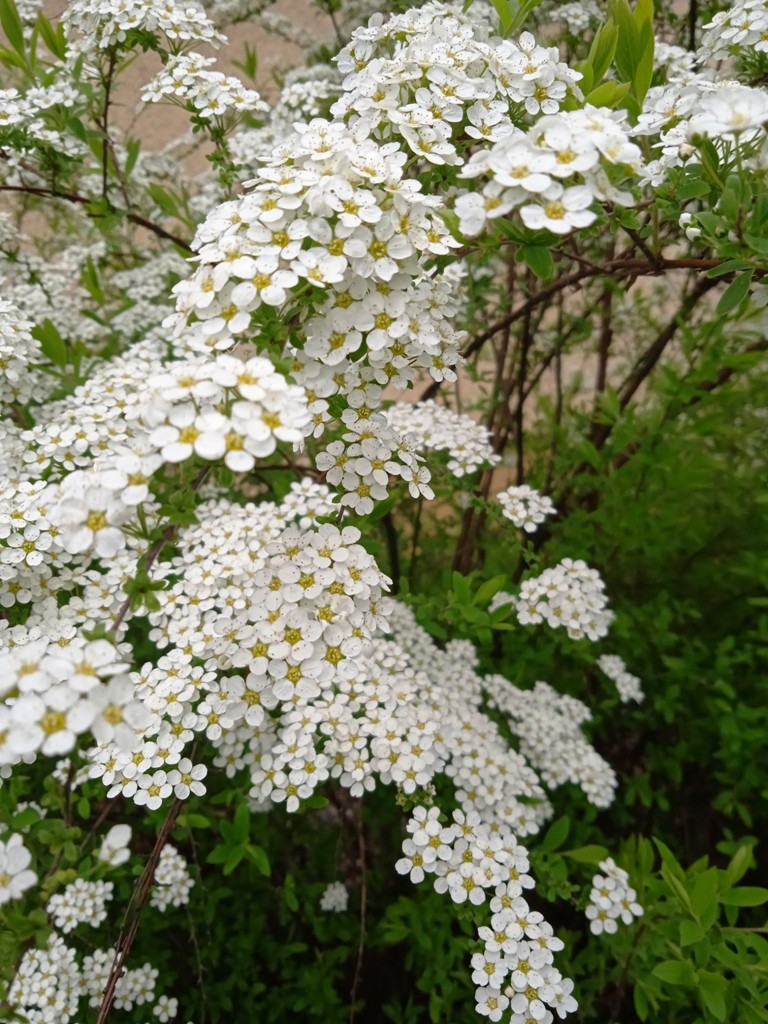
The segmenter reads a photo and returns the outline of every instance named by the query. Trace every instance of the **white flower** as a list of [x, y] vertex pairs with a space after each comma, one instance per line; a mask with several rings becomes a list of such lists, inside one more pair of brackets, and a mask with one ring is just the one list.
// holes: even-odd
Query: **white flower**
[[535, 230], [547, 229], [558, 234], [566, 234], [575, 228], [586, 227], [596, 219], [596, 214], [588, 209], [594, 198], [592, 191], [587, 186], [575, 186], [566, 188], [554, 182], [542, 195], [544, 202], [541, 206], [530, 205], [521, 207], [520, 215], [526, 227]]
[[20, 899], [23, 893], [37, 882], [37, 874], [28, 868], [31, 861], [31, 855], [24, 845], [21, 836], [13, 833], [7, 841], [0, 840], [0, 905], [12, 900]]
[[98, 859], [113, 866], [118, 866], [126, 862], [130, 857], [129, 845], [132, 833], [131, 827], [126, 824], [115, 824], [109, 831], [102, 841], [98, 855]]

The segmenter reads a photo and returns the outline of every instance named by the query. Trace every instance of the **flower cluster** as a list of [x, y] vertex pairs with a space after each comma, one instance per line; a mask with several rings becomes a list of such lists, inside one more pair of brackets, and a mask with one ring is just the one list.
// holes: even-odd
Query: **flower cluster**
[[185, 859], [172, 844], [167, 843], [161, 851], [154, 877], [154, 884], [150, 897], [150, 905], [163, 912], [170, 907], [184, 906], [188, 904], [194, 882], [189, 872]]
[[622, 703], [627, 703], [631, 701], [641, 702], [645, 699], [640, 679], [628, 671], [622, 658], [616, 655], [601, 655], [597, 662], [598, 666], [615, 685]]
[[219, 353], [214, 359], [187, 359], [168, 364], [162, 372], [150, 378], [145, 402], [139, 412], [139, 418], [148, 431], [148, 442], [167, 463], [180, 463], [195, 455], [209, 461], [221, 460], [233, 472], [248, 472], [257, 460], [273, 454], [279, 442], [294, 445], [303, 441], [310, 419], [304, 391], [291, 383], [266, 358], [256, 357], [244, 361]]
[[39, 346], [30, 333], [32, 325], [12, 303], [2, 300], [0, 304], [0, 409], [13, 403], [24, 404], [32, 399], [35, 389], [36, 375], [31, 364], [42, 357]]
[[596, 570], [592, 569], [582, 560], [576, 560], [565, 558], [558, 565], [547, 569], [539, 576], [523, 581], [519, 596], [513, 599], [518, 620], [522, 624], [536, 624], [546, 621], [551, 628], [564, 627], [572, 639], [588, 638], [595, 641], [606, 635], [614, 614], [607, 609], [604, 583]]
[[47, 912], [52, 919], [56, 928], [66, 934], [82, 924], [96, 927], [107, 918], [107, 904], [112, 898], [114, 886], [112, 882], [96, 881], [89, 881], [79, 878], [59, 892], [51, 896], [47, 905]]
[[170, 60], [156, 77], [143, 88], [142, 97], [143, 103], [154, 103], [169, 100], [189, 109], [199, 117], [206, 119], [222, 119], [230, 112], [240, 113], [247, 112], [252, 116], [265, 115], [269, 109], [256, 90], [247, 88], [237, 79], [209, 69], [216, 61], [195, 53], [179, 55]]
[[497, 499], [502, 508], [502, 514], [518, 528], [530, 533], [535, 532], [538, 526], [549, 516], [555, 514], [556, 510], [552, 501], [549, 497], [542, 495], [528, 485], [511, 486], [497, 495]]
[[735, 0], [727, 9], [716, 13], [710, 22], [705, 25], [698, 52], [700, 59], [721, 59], [734, 55], [739, 56], [746, 52], [768, 53], [768, 6], [764, 0]]
[[488, 430], [468, 416], [455, 412], [449, 408], [430, 400], [416, 404], [399, 403], [390, 407], [386, 413], [389, 424], [403, 437], [417, 448], [429, 451], [444, 451], [448, 453], [447, 470], [458, 478], [476, 472], [480, 467], [496, 465], [501, 459], [491, 448]]
[[590, 931], [596, 935], [603, 933], [612, 934], [617, 931], [619, 920], [626, 925], [632, 924], [633, 920], [643, 914], [643, 908], [637, 901], [637, 894], [629, 884], [629, 877], [627, 872], [617, 866], [609, 857], [598, 865], [602, 874], [597, 874], [593, 877], [590, 895], [590, 902], [585, 911], [586, 916], [590, 923]]
[[621, 113], [587, 105], [580, 109], [541, 116], [527, 133], [518, 130], [505, 135], [488, 148], [481, 150], [470, 159], [461, 176], [468, 179], [487, 177], [488, 182], [481, 191], [467, 192], [456, 201], [461, 233], [472, 236], [483, 230], [489, 220], [517, 210], [524, 226], [533, 230], [545, 229], [556, 234], [565, 234], [593, 223], [597, 215], [591, 208], [596, 199], [626, 205], [632, 204], [632, 195], [614, 185], [608, 169], [617, 167], [637, 175], [643, 167], [640, 149], [631, 141]]
[[93, 49], [106, 50], [126, 42], [128, 34], [136, 30], [164, 35], [170, 52], [177, 52], [192, 45], [221, 43], [224, 39], [216, 30], [202, 7], [194, 0], [184, 0], [183, 4], [168, 0], [161, 5], [148, 0], [122, 0], [118, 3], [105, 3], [100, 0], [72, 0], [65, 9], [64, 18], [68, 31], [80, 33], [82, 37], [78, 50], [89, 55]]
[[587, 741], [581, 729], [592, 717], [588, 707], [575, 698], [560, 694], [546, 682], [537, 681], [532, 690], [519, 691], [500, 676], [487, 679], [490, 705], [504, 712], [513, 735], [518, 737], [520, 750], [548, 787], [554, 788], [568, 782], [580, 787], [589, 801], [598, 807], [608, 807], [613, 802], [618, 783], [615, 772]]
[[349, 893], [343, 882], [337, 881], [328, 884], [321, 897], [320, 904], [320, 909], [327, 912], [341, 913], [347, 910], [349, 898]]
[[436, 892], [447, 893], [454, 902], [482, 905], [488, 900], [491, 913], [490, 925], [478, 929], [485, 948], [471, 958], [472, 978], [476, 986], [477, 1012], [496, 1022], [507, 1008], [512, 1010], [514, 1022], [553, 1020], [546, 1006], [554, 1007], [563, 1017], [578, 1006], [570, 995], [573, 985], [553, 965], [554, 953], [564, 947], [540, 913], [532, 911], [521, 893], [534, 886], [526, 850], [508, 828], [489, 829], [476, 813], [453, 812], [451, 824], [443, 825], [439, 808], [417, 806], [407, 824], [408, 836], [403, 843], [403, 856], [394, 867], [416, 884], [432, 874]]

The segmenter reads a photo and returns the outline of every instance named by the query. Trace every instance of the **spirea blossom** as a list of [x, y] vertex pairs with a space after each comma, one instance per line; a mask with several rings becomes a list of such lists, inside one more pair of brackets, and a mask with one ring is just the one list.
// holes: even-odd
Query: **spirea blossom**
[[150, 897], [150, 905], [162, 911], [170, 907], [177, 907], [186, 905], [189, 901], [190, 895], [194, 882], [188, 870], [185, 859], [172, 844], [166, 843], [161, 852], [154, 877], [154, 883]]
[[549, 516], [555, 514], [556, 510], [550, 498], [539, 493], [529, 486], [523, 485], [512, 486], [497, 494], [497, 499], [502, 508], [502, 514], [518, 528], [530, 533], [534, 532], [541, 523]]
[[602, 874], [597, 874], [593, 877], [589, 904], [584, 912], [590, 923], [590, 930], [595, 936], [603, 933], [612, 934], [617, 931], [619, 922], [629, 926], [635, 919], [643, 914], [643, 908], [637, 901], [637, 894], [629, 884], [629, 877], [626, 871], [620, 868], [610, 858], [600, 862], [599, 867]]
[[320, 909], [324, 911], [338, 913], [346, 911], [349, 899], [349, 894], [347, 889], [343, 882], [337, 881], [328, 884], [321, 897], [320, 902]]
[[535, 624], [545, 621], [552, 628], [564, 627], [573, 639], [589, 638], [594, 641], [606, 635], [614, 614], [607, 609], [604, 584], [596, 570], [592, 569], [582, 560], [576, 560], [565, 558], [555, 567], [547, 569], [539, 576], [526, 580], [521, 584], [519, 597], [513, 599], [518, 619], [521, 624]]
[[107, 913], [106, 905], [112, 898], [114, 886], [112, 882], [90, 881], [78, 878], [60, 893], [56, 893], [50, 897], [46, 908], [57, 929], [66, 934], [83, 924], [96, 927], [106, 919]]
[[631, 701], [641, 702], [645, 699], [640, 679], [628, 671], [622, 658], [617, 655], [604, 654], [600, 657], [597, 662], [599, 668], [614, 682], [622, 703], [627, 703]]

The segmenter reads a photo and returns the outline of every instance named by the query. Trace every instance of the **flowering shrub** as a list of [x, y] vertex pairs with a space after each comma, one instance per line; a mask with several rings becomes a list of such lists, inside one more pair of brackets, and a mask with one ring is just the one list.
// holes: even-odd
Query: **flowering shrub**
[[[275, 12], [224, 5], [71, 2], [55, 22], [32, 4], [1, 0], [3, 88], [0, 110], [0, 277], [0, 451], [0, 905], [2, 1019], [32, 1022], [263, 1019], [446, 1021], [477, 1014], [518, 1024], [565, 1019], [766, 1020], [765, 887], [737, 884], [755, 867], [765, 781], [756, 661], [767, 632], [742, 612], [760, 567], [765, 392], [768, 123], [766, 3], [750, 0], [681, 21], [644, 0], [561, 6], [517, 0], [367, 12], [325, 3], [335, 40], [307, 46], [307, 66], [287, 73], [272, 103], [199, 49], [225, 45], [224, 27], [250, 16], [306, 45]], [[118, 90], [139, 51], [155, 60], [136, 98], [185, 110], [190, 135], [151, 153], [119, 126]], [[200, 176], [187, 171], [185, 153], [199, 145], [212, 166]]]

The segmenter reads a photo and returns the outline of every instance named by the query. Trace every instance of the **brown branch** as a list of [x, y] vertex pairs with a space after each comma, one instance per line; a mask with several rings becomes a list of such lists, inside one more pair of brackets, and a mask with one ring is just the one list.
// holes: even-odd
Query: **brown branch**
[[[124, 967], [138, 931], [141, 913], [149, 898], [152, 884], [161, 853], [166, 844], [183, 805], [183, 800], [175, 799], [169, 809], [162, 827], [140, 878], [133, 891], [115, 947], [115, 955], [103, 994], [97, 1018], [95, 1024], [105, 1024], [110, 1014], [115, 998], [117, 985], [123, 974]], [[130, 924], [127, 924], [133, 910], [133, 917]]]
[[[78, 193], [31, 186], [17, 186], [4, 184], [0, 186], [0, 192], [13, 192], [45, 198], [61, 199], [72, 204], [91, 205], [92, 199]], [[148, 230], [157, 236], [171, 242], [187, 252], [193, 252], [190, 244], [142, 215], [128, 211], [115, 209], [115, 213], [125, 217], [133, 223]], [[95, 212], [88, 212], [88, 216], [96, 220], [102, 215]]]

